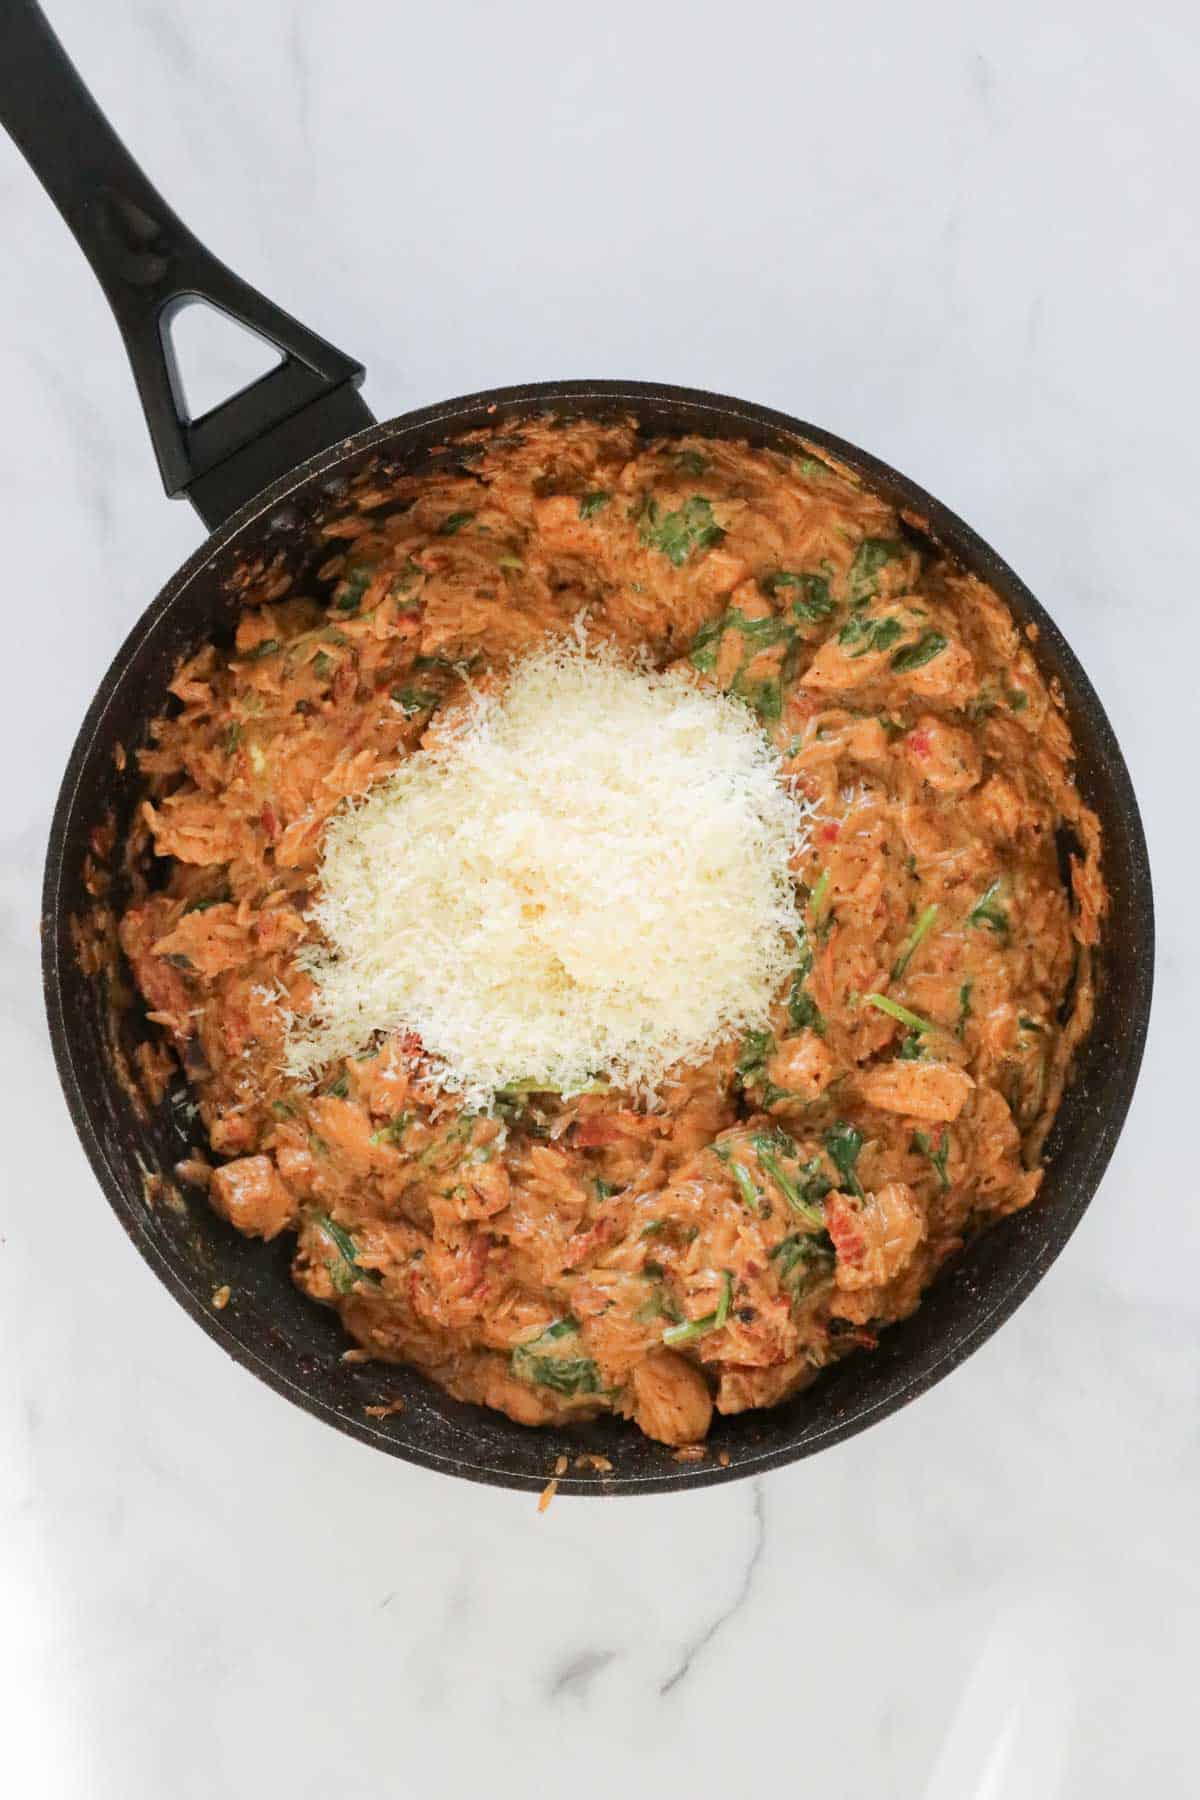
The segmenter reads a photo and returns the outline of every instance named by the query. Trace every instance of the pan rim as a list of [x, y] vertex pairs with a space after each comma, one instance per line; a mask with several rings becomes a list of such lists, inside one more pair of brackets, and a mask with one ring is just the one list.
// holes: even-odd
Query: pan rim
[[561, 1493], [599, 1497], [688, 1490], [764, 1473], [840, 1443], [909, 1403], [952, 1372], [991, 1337], [1032, 1291], [1064, 1248], [1094, 1196], [1123, 1127], [1138, 1079], [1151, 1011], [1154, 961], [1154, 909], [1149, 857], [1136, 795], [1112, 725], [1079, 659], [1041, 602], [976, 531], [912, 479], [826, 429], [752, 402], [669, 384], [610, 380], [577, 380], [518, 385], [459, 396], [368, 427], [297, 465], [253, 497], [198, 546], [132, 626], [109, 664], [78, 731], [60, 786], [49, 832], [42, 896], [43, 988], [55, 1061], [73, 1123], [102, 1191], [130, 1239], [172, 1295], [226, 1353], [284, 1397], [352, 1438], [428, 1469], [488, 1485], [538, 1492], [548, 1477], [428, 1451], [328, 1402], [273, 1365], [235, 1334], [229, 1321], [198, 1301], [148, 1230], [146, 1218], [131, 1206], [87, 1112], [64, 1004], [62, 976], [61, 894], [70, 829], [79, 786], [125, 673], [140, 648], [193, 580], [258, 519], [358, 455], [437, 425], [448, 428], [485, 410], [599, 399], [615, 404], [681, 403], [720, 420], [727, 438], [731, 421], [820, 445], [870, 482], [897, 489], [967, 567], [1001, 588], [1003, 598], [1035, 621], [1070, 677], [1075, 698], [1088, 711], [1107, 786], [1122, 818], [1131, 878], [1130, 904], [1139, 924], [1136, 1000], [1122, 1044], [1120, 1080], [1107, 1100], [1063, 1216], [1023, 1253], [1020, 1265], [980, 1318], [927, 1351], [871, 1401], [820, 1427], [803, 1440], [739, 1452], [737, 1463], [680, 1465], [672, 1474], [563, 1475], [558, 1485]]

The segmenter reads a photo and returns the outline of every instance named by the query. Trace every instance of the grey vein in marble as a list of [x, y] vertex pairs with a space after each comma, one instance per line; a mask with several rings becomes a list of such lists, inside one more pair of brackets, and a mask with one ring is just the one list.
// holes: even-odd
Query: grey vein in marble
[[553, 1701], [565, 1698], [580, 1700], [585, 1698], [596, 1679], [615, 1659], [618, 1653], [608, 1649], [586, 1649], [568, 1658], [553, 1674], [547, 1688], [548, 1695]]
[[733, 1597], [692, 1640], [685, 1645], [676, 1666], [670, 1675], [660, 1683], [659, 1694], [664, 1697], [680, 1686], [689, 1676], [698, 1660], [711, 1648], [730, 1621], [738, 1615], [749, 1600], [755, 1576], [764, 1552], [766, 1539], [766, 1515], [763, 1477], [756, 1477], [752, 1483], [752, 1535], [749, 1550]]

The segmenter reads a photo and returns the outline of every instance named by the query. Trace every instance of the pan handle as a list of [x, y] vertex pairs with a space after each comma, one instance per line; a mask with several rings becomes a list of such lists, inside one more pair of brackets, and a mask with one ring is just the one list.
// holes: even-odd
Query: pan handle
[[[0, 0], [0, 120], [53, 199], [103, 287], [124, 340], [167, 494], [188, 496], [211, 529], [264, 486], [306, 458], [375, 421], [357, 391], [365, 370], [266, 299], [213, 256], [185, 227], [142, 173], [94, 102], [35, 0]], [[204, 301], [252, 330], [283, 354], [275, 368], [197, 419], [190, 418], [168, 327], [182, 307]]]

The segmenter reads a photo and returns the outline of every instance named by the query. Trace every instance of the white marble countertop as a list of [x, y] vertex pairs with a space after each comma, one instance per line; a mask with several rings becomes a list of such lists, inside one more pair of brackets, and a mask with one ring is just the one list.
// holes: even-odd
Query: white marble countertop
[[495, 383], [576, 375], [658, 378], [746, 395], [823, 423], [904, 468], [978, 526], [1038, 591], [1085, 661], [1126, 749], [1149, 831], [1161, 919], [1157, 1008], [1141, 1088], [1109, 1176], [1067, 1252], [1011, 1324], [922, 1402], [819, 1458], [749, 1484], [621, 1503], [559, 1500], [541, 1517], [531, 1497], [462, 1485], [381, 1457], [292, 1409], [225, 1359], [148, 1274], [104, 1204], [68, 1125], [46, 1042], [37, 971], [37, 899], [47, 822], [62, 767], [92, 688], [127, 628], [202, 534], [189, 508], [163, 501], [120, 347], [100, 294], [56, 215], [6, 139], [0, 142], [0, 478], [5, 536], [8, 696], [1, 711], [0, 1032], [5, 1159], [0, 1218], [0, 1749], [7, 1790], [28, 1800], [208, 1800], [212, 1796], [631, 1794], [721, 1795], [758, 1789], [947, 1800], [1097, 1800], [1200, 1792], [1193, 1689], [1200, 1647], [1197, 1410], [1200, 1218], [1183, 1144], [1198, 1009], [1196, 802], [1180, 751], [1200, 664], [1196, 563], [1195, 327], [1200, 301], [1194, 130], [1200, 36], [1192, 6], [908, 4], [847, 7], [566, 5], [291, 0], [48, 0], [48, 11], [118, 127], [181, 214], [241, 273], [369, 365], [368, 398], [380, 417]]

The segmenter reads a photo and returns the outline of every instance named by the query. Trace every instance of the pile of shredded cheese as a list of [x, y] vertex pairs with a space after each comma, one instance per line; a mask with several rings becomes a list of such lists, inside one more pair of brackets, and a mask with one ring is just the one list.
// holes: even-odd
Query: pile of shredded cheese
[[326, 832], [315, 920], [325, 941], [305, 957], [317, 991], [311, 1018], [293, 1025], [287, 1061], [292, 1074], [311, 1076], [329, 1060], [361, 1051], [377, 1033], [417, 1032], [434, 1064], [436, 1081], [474, 1106], [490, 1107], [496, 1090], [522, 1083], [569, 1095], [604, 1077], [649, 1096], [673, 1064], [697, 1060], [732, 1032], [761, 1025], [791, 966], [800, 919], [789, 864], [801, 841], [805, 810], [781, 777], [778, 758], [748, 708], [681, 673], [655, 673], [623, 663], [614, 653], [570, 640], [551, 645], [519, 664], [498, 693], [472, 695], [454, 726], [334, 818]]

